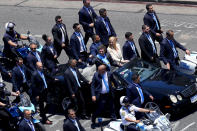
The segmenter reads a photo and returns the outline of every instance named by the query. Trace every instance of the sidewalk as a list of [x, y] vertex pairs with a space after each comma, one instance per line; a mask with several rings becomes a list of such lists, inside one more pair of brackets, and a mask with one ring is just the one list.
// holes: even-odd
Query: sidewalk
[[[128, 3], [128, 1], [143, 2], [149, 2], [164, 3], [175, 3], [179, 4], [192, 5], [197, 5], [197, 0], [119, 0], [122, 2], [127, 1]], [[112, 1], [116, 1], [118, 0], [114, 0]]]

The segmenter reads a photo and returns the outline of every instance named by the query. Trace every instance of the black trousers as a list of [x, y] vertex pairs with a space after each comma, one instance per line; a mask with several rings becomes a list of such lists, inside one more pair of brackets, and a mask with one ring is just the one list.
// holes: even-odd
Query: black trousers
[[4, 109], [0, 109], [0, 115], [1, 123], [0, 121], [1, 125], [0, 123], [1, 126], [0, 127], [5, 127], [3, 128], [8, 129], [10, 125], [9, 124], [9, 120], [11, 117], [8, 112]]
[[86, 46], [89, 39], [90, 38], [91, 38], [93, 42], [93, 35], [95, 34], [91, 33], [85, 33], [85, 36], [84, 41]]
[[104, 110], [107, 104], [108, 105], [110, 106], [111, 119], [112, 118], [116, 119], [115, 111], [115, 107], [113, 102], [113, 98], [111, 94], [109, 93], [105, 94], [100, 94], [100, 95], [96, 103], [97, 107], [95, 112], [93, 113], [92, 118], [92, 122], [95, 123], [95, 119], [96, 119], [98, 115], [100, 115], [101, 112], [104, 111]]
[[69, 58], [71, 58], [71, 49], [69, 47], [65, 48], [62, 48], [62, 47], [58, 45], [54, 45], [54, 47], [57, 53], [57, 57], [59, 57], [61, 53], [62, 50], [64, 50]]
[[78, 109], [77, 114], [80, 115], [81, 114], [82, 115], [86, 115], [86, 106], [85, 102], [81, 89], [78, 89], [76, 93], [75, 91], [75, 98], [73, 100], [74, 104], [78, 106]]

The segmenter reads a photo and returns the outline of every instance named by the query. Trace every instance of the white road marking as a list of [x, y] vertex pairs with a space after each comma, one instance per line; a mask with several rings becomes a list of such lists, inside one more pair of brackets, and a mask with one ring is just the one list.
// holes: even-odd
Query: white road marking
[[187, 129], [195, 124], [195, 122], [193, 122], [181, 130], [179, 131], [186, 131]]

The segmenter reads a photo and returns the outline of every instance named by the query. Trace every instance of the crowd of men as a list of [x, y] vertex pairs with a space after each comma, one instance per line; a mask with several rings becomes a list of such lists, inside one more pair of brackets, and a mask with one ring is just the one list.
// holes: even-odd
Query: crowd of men
[[[56, 24], [53, 26], [52, 31], [53, 39], [49, 36], [45, 34], [41, 37], [45, 42], [41, 52], [37, 51], [37, 44], [32, 42], [29, 46], [30, 47], [30, 51], [25, 60], [16, 56], [16, 48], [20, 48], [20, 44], [17, 44], [17, 40], [21, 39], [25, 40], [30, 38], [20, 34], [14, 30], [15, 24], [11, 22], [6, 23], [6, 31], [3, 38], [4, 44], [4, 56], [12, 60], [16, 63], [11, 72], [7, 72], [1, 65], [1, 73], [7, 74], [11, 79], [13, 87], [13, 92], [10, 93], [1, 91], [3, 95], [0, 96], [0, 118], [7, 120], [9, 116], [5, 110], [7, 102], [7, 95], [19, 96], [21, 92], [26, 92], [29, 94], [34, 105], [39, 107], [40, 116], [41, 116], [44, 124], [53, 124], [46, 116], [48, 106], [44, 106], [47, 98], [48, 88], [50, 86], [50, 82], [57, 81], [57, 80], [54, 76], [58, 70], [57, 65], [59, 63], [57, 58], [61, 55], [61, 51], [64, 50], [69, 58], [68, 67], [64, 73], [65, 87], [68, 89], [70, 97], [79, 106], [79, 110], [77, 110], [77, 117], [73, 109], [68, 109], [68, 117], [63, 126], [65, 131], [83, 131], [85, 130], [81, 125], [77, 118], [78, 117], [82, 119], [89, 119], [87, 113], [85, 97], [82, 91], [83, 83], [90, 85], [91, 90], [92, 100], [97, 106], [96, 110], [93, 111], [91, 119], [92, 123], [92, 128], [95, 128], [96, 119], [105, 108], [106, 104], [110, 105], [110, 114], [113, 121], [117, 118], [115, 113], [113, 87], [119, 86], [113, 77], [112, 66], [119, 67], [136, 57], [140, 58], [140, 55], [134, 41], [133, 35], [130, 31], [125, 33], [125, 37], [126, 41], [121, 49], [117, 41], [116, 33], [107, 14], [107, 10], [102, 7], [99, 11], [99, 17], [90, 4], [90, 0], [83, 0], [83, 6], [78, 13], [79, 17], [79, 23], [73, 23], [73, 29], [74, 31], [69, 40], [66, 26], [62, 21], [61, 16], [56, 16], [55, 19]], [[166, 33], [166, 38], [163, 38], [163, 34], [158, 17], [151, 4], [146, 5], [147, 12], [144, 16], [144, 25], [142, 25], [142, 34], [138, 40], [141, 51], [141, 60], [142, 59], [160, 67], [160, 61], [161, 59], [169, 70], [176, 70], [176, 67], [179, 63], [179, 59], [177, 47], [190, 54], [189, 50], [188, 50], [174, 39], [174, 34], [172, 30], [168, 30]], [[154, 97], [140, 86], [140, 78], [138, 74], [134, 74], [131, 78], [133, 82], [127, 89], [125, 100], [121, 99], [123, 104], [127, 106], [128, 102], [136, 106], [131, 110], [139, 110], [142, 112], [151, 112], [140, 107], [143, 107], [145, 96], [147, 96], [154, 101]], [[96, 64], [96, 72], [93, 77], [92, 81], [88, 81], [80, 72], [77, 68], [87, 68], [85, 67]], [[130, 118], [122, 112], [130, 113], [130, 107], [128, 108], [121, 108], [120, 114], [124, 124], [128, 126], [128, 131], [130, 130], [129, 124], [137, 123], [140, 121], [135, 119], [135, 114]], [[24, 118], [19, 127], [19, 131], [29, 130], [34, 131], [35, 129], [30, 126], [28, 126], [31, 112], [27, 110], [28, 111], [24, 111]], [[90, 37], [93, 42], [90, 47], [90, 52], [88, 52], [87, 45]], [[81, 24], [85, 33], [85, 38], [83, 35], [81, 29]], [[160, 46], [160, 57], [158, 54], [157, 47]], [[50, 73], [44, 73], [43, 68], [47, 69]], [[141, 116], [140, 112], [136, 117]], [[158, 41], [158, 46], [154, 43]], [[30, 76], [27, 72], [30, 72]], [[51, 79], [48, 81], [45, 79]]]

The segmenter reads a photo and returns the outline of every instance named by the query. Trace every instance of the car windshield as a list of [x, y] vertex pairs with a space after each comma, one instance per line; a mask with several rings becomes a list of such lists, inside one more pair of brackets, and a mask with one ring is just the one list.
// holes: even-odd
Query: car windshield
[[140, 60], [134, 60], [136, 61], [131, 61], [133, 62], [129, 63], [123, 67], [118, 70], [118, 72], [123, 78], [129, 82], [131, 82], [131, 77], [133, 73], [138, 73], [140, 76], [140, 80], [141, 82], [145, 80], [151, 76], [159, 70], [159, 68], [152, 65], [144, 61]]

